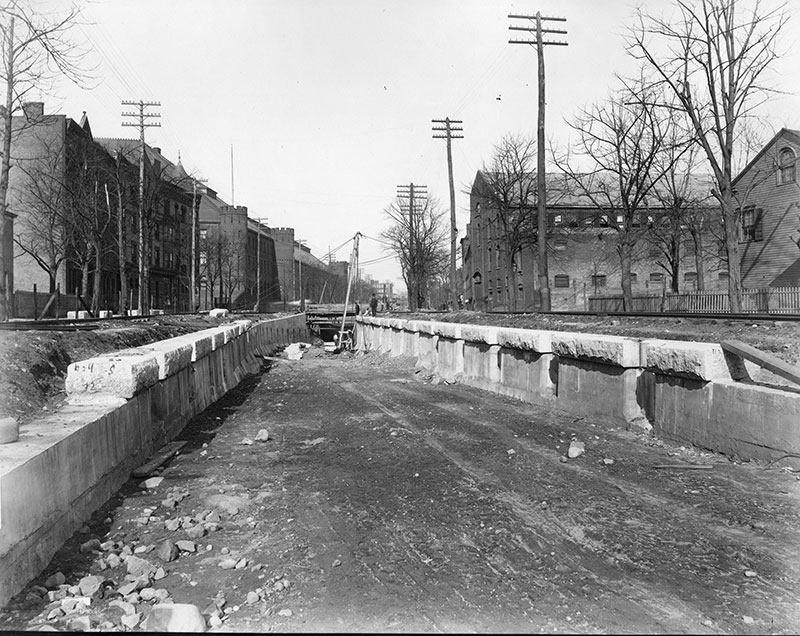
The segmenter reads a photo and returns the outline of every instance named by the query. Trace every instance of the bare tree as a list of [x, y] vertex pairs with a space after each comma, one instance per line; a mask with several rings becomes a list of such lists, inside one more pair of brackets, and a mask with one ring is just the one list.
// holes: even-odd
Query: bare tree
[[537, 243], [537, 221], [534, 209], [537, 198], [537, 187], [534, 171], [536, 156], [536, 141], [520, 136], [506, 135], [495, 148], [490, 165], [482, 170], [487, 187], [485, 195], [490, 216], [489, 221], [494, 225], [501, 250], [508, 283], [508, 307], [513, 310], [517, 309], [517, 272], [521, 251], [527, 247], [535, 247]]
[[57, 16], [49, 13], [40, 13], [33, 9], [23, 0], [6, 0], [0, 7], [0, 76], [4, 89], [0, 107], [0, 221], [0, 321], [8, 318], [8, 290], [11, 282], [7, 275], [7, 261], [14, 256], [4, 252], [6, 243], [5, 238], [10, 226], [7, 217], [8, 206], [7, 199], [11, 161], [12, 136], [16, 133], [13, 115], [20, 111], [29, 94], [35, 90], [39, 92], [47, 91], [56, 77], [64, 76], [79, 83], [86, 78], [79, 69], [84, 53], [70, 41], [71, 30], [76, 24], [79, 14], [78, 7], [73, 6]]
[[622, 88], [606, 100], [580, 112], [570, 126], [578, 135], [575, 151], [578, 159], [588, 162], [590, 169], [585, 172], [577, 170], [575, 159], [569, 156], [554, 159], [557, 165], [598, 210], [602, 225], [613, 229], [616, 233], [617, 242], [616, 249], [620, 262], [624, 311], [631, 311], [633, 304], [631, 281], [631, 266], [639, 243], [647, 231], [651, 219], [648, 213], [648, 196], [652, 194], [653, 187], [673, 165], [680, 152], [671, 153], [672, 161], [658, 163], [671, 140], [669, 131], [671, 123], [655, 104], [655, 95], [643, 79], [630, 83], [624, 83]]
[[409, 311], [424, 307], [427, 298], [429, 284], [441, 267], [442, 259], [449, 259], [449, 228], [445, 224], [445, 216], [434, 199], [426, 199], [422, 209], [416, 207], [413, 211], [406, 209], [397, 201], [384, 210], [392, 225], [380, 235], [390, 245], [386, 248], [394, 253], [400, 262], [403, 278], [408, 290]]
[[766, 82], [767, 72], [780, 55], [777, 47], [780, 34], [788, 19], [784, 4], [766, 11], [759, 0], [753, 0], [751, 10], [744, 10], [742, 0], [677, 0], [677, 16], [656, 17], [639, 11], [637, 24], [630, 30], [628, 48], [633, 57], [642, 61], [655, 73], [658, 83], [676, 99], [678, 107], [687, 115], [711, 168], [715, 182], [713, 193], [721, 207], [728, 272], [730, 306], [733, 313], [741, 313], [742, 295], [739, 244], [740, 209], [735, 203], [732, 190], [734, 159], [739, 138], [737, 129], [773, 92]]
[[63, 173], [64, 157], [64, 146], [55, 148], [45, 142], [43, 151], [30, 161], [17, 161], [17, 167], [24, 175], [24, 184], [19, 193], [19, 202], [26, 210], [25, 219], [15, 229], [14, 243], [29, 256], [47, 273], [49, 281], [49, 293], [53, 294], [56, 290], [58, 271], [67, 258], [70, 246], [69, 230], [64, 216], [67, 192], [63, 179], [56, 178]]

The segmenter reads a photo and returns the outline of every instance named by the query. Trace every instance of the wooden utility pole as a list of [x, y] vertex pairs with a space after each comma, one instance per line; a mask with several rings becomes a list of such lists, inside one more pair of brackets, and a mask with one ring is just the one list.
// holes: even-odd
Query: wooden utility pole
[[140, 315], [149, 315], [149, 300], [147, 287], [149, 280], [149, 251], [147, 247], [149, 243], [145, 241], [146, 224], [145, 215], [144, 176], [145, 168], [145, 129], [149, 127], [160, 127], [160, 122], [147, 122], [146, 119], [160, 117], [160, 113], [149, 113], [145, 110], [150, 107], [160, 107], [160, 102], [146, 102], [141, 101], [122, 101], [122, 106], [134, 106], [138, 107], [138, 112], [123, 112], [122, 117], [133, 117], [139, 121], [123, 121], [122, 126], [133, 126], [139, 128], [140, 138], [139, 185], [139, 257], [138, 261], [139, 271], [138, 309]]
[[[397, 185], [397, 196], [401, 210], [409, 213], [409, 225], [408, 276], [409, 285], [414, 289], [409, 289], [409, 310], [414, 311], [418, 308], [419, 290], [418, 262], [419, 252], [419, 238], [415, 223], [416, 205], [415, 201], [417, 197], [427, 199], [427, 186], [416, 185], [412, 182], [408, 185]], [[404, 203], [407, 199], [408, 203]]]
[[[197, 230], [200, 200], [198, 197], [198, 184], [206, 183], [207, 179], [193, 179], [193, 202], [192, 213], [191, 244], [191, 313], [198, 311], [199, 307], [197, 284]], [[205, 187], [201, 185], [199, 189], [201, 196], [206, 193]]]
[[442, 120], [432, 120], [432, 123], [441, 125], [432, 127], [433, 132], [441, 132], [445, 134], [434, 134], [432, 138], [446, 138], [450, 200], [451, 244], [450, 261], [450, 296], [451, 310], [455, 310], [458, 306], [458, 296], [456, 274], [456, 256], [458, 231], [456, 225], [456, 218], [455, 197], [452, 162], [451, 139], [463, 139], [462, 131], [463, 121], [446, 118]]
[[566, 30], [550, 29], [543, 29], [541, 22], [546, 21], [566, 22], [566, 18], [556, 17], [543, 17], [538, 11], [535, 16], [508, 14], [509, 19], [517, 19], [535, 22], [535, 26], [525, 26], [511, 25], [508, 30], [523, 31], [535, 34], [535, 40], [508, 40], [512, 44], [536, 45], [538, 64], [538, 109], [537, 132], [537, 262], [541, 311], [550, 311], [551, 307], [547, 252], [547, 234], [548, 230], [546, 200], [544, 148], [545, 140], [545, 80], [544, 45], [568, 46], [566, 41], [545, 41], [542, 34], [567, 34]]
[[257, 248], [257, 287], [255, 311], [260, 312], [261, 310], [261, 291], [262, 287], [261, 278], [261, 239], [262, 235], [261, 231], [262, 227], [261, 223], [263, 219], [259, 217], [256, 221], [258, 225]]

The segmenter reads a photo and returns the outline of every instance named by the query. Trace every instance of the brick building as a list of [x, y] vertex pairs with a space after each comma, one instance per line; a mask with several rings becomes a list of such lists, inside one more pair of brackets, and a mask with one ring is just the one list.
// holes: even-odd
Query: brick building
[[284, 300], [288, 302], [299, 302], [301, 298], [316, 303], [322, 298], [325, 302], [344, 303], [349, 266], [347, 262], [339, 261], [327, 264], [312, 254], [310, 249], [295, 238], [294, 228], [281, 227], [271, 229], [275, 244], [279, 280]]
[[[253, 309], [260, 302], [259, 310], [263, 311], [269, 302], [278, 302], [281, 298], [275, 242], [269, 227], [248, 217], [248, 209], [244, 206], [230, 206], [220, 199], [212, 188], [206, 188], [199, 201], [200, 253], [199, 269], [201, 276], [200, 309], [208, 309], [220, 306], [241, 309]], [[262, 292], [258, 295], [259, 284]]]
[[[548, 174], [548, 273], [552, 309], [585, 308], [588, 295], [621, 293], [621, 269], [617, 252], [618, 236], [614, 225], [621, 219], [611, 219], [596, 207], [588, 197], [573, 193], [562, 175]], [[464, 296], [467, 306], [482, 310], [506, 309], [512, 306], [510, 285], [516, 285], [516, 306], [518, 310], [538, 309], [536, 251], [530, 242], [514, 254], [513, 281], [506, 265], [508, 247], [489, 191], [490, 181], [482, 171], [477, 171], [470, 193], [470, 220], [461, 243]], [[660, 221], [666, 211], [656, 204], [642, 211], [636, 227], [643, 230], [634, 253], [632, 272], [633, 295], [656, 292], [673, 285], [656, 243], [645, 239], [645, 228]], [[719, 259], [717, 240], [706, 232], [702, 256], [706, 289], [727, 288], [727, 279], [724, 263]], [[695, 289], [697, 285], [696, 253], [692, 242], [681, 238], [678, 289]], [[536, 227], [536, 202], [527, 202], [521, 207], [530, 217], [530, 228]]]

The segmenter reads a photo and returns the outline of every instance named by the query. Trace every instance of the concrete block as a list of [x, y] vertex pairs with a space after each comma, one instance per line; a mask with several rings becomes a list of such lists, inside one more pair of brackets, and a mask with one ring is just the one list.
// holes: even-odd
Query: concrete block
[[422, 334], [435, 335], [435, 323], [431, 321], [417, 321], [418, 332]]
[[230, 342], [236, 338], [239, 334], [239, 327], [235, 324], [228, 324], [220, 327], [223, 337], [223, 344]]
[[420, 321], [414, 320], [404, 321], [403, 329], [408, 332], [418, 333], [420, 329]]
[[637, 399], [638, 380], [643, 371], [638, 368], [627, 368], [613, 364], [607, 364], [590, 360], [567, 357], [559, 357], [557, 365], [557, 406], [562, 410], [587, 416], [601, 417], [610, 421], [614, 421], [626, 426], [635, 425], [645, 429], [649, 428], [644, 410]]
[[[662, 374], [706, 380], [732, 380], [731, 368], [721, 347], [713, 343], [705, 343], [650, 339], [641, 341], [642, 366]], [[735, 370], [742, 364], [730, 356], [731, 364]]]
[[98, 317], [102, 319], [111, 318], [113, 314], [112, 315], [112, 311], [108, 310], [102, 310], [98, 312]]
[[466, 342], [478, 342], [491, 345], [498, 344], [498, 328], [489, 326], [480, 325], [462, 324], [460, 334], [462, 339]]
[[555, 370], [557, 363], [553, 354], [539, 352], [527, 349], [510, 348], [501, 346], [499, 351], [500, 373], [500, 385], [497, 392], [526, 401], [536, 403], [541, 403], [553, 401], [556, 395], [555, 376]]
[[405, 324], [407, 321], [403, 319], [397, 318], [388, 318], [388, 323], [389, 327], [393, 329], [403, 329]]
[[69, 364], [65, 386], [68, 396], [80, 395], [102, 394], [125, 398], [131, 397], [159, 380], [159, 364], [154, 353], [133, 349], [129, 349]]
[[504, 328], [502, 327], [497, 329], [497, 343], [504, 347], [530, 351], [535, 351], [541, 353], [552, 353], [552, 332], [543, 330], [532, 330], [512, 328]]
[[223, 318], [229, 316], [229, 310], [222, 308], [214, 308], [209, 311], [209, 317], [214, 318]]
[[456, 323], [438, 322], [433, 322], [433, 334], [443, 337], [456, 340], [461, 338], [461, 330], [464, 325]]
[[800, 455], [800, 393], [727, 380], [712, 382], [645, 372], [648, 388], [648, 414], [657, 433], [663, 437], [692, 444], [745, 459], [772, 460], [789, 455]]
[[460, 339], [456, 339], [439, 336], [436, 346], [436, 359], [435, 368], [437, 373], [444, 378], [450, 380], [455, 380], [462, 376], [464, 371], [464, 341]]
[[148, 345], [136, 348], [137, 349], [154, 355], [159, 367], [159, 380], [162, 380], [176, 373], [180, 370], [187, 367], [191, 364], [193, 355], [193, 344], [178, 338], [173, 338]]
[[635, 339], [616, 336], [552, 331], [551, 336], [552, 351], [562, 357], [577, 359], [589, 360], [627, 368], [640, 367], [640, 350], [639, 341]]

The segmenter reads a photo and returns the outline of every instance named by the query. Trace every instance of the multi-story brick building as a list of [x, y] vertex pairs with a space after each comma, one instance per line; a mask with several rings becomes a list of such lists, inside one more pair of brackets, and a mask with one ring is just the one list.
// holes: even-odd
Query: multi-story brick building
[[[617, 251], [618, 235], [616, 228], [621, 219], [611, 219], [587, 197], [573, 193], [561, 175], [547, 175], [548, 203], [548, 274], [552, 308], [585, 308], [588, 295], [621, 293], [621, 268]], [[538, 309], [536, 252], [531, 240], [514, 253], [513, 281], [507, 266], [508, 246], [490, 191], [490, 181], [482, 171], [478, 171], [470, 191], [470, 220], [461, 243], [464, 297], [468, 307], [490, 310], [510, 308], [513, 303], [510, 286], [515, 285], [517, 310]], [[642, 229], [633, 255], [632, 286], [634, 295], [655, 292], [672, 285], [656, 242], [647, 240], [645, 229], [663, 217], [666, 211], [658, 205], [652, 205], [643, 210], [635, 226]], [[717, 255], [716, 240], [707, 234], [703, 257], [706, 288], [724, 287], [727, 283], [725, 268]], [[679, 259], [678, 289], [696, 289], [698, 276], [693, 242], [683, 239]], [[530, 215], [529, 227], [536, 228], [536, 207], [534, 202], [527, 202], [522, 207], [524, 214]]]
[[199, 206], [201, 291], [200, 295], [201, 309], [207, 309], [216, 306], [246, 309], [254, 309], [259, 302], [258, 310], [264, 311], [268, 304], [281, 300], [275, 242], [269, 227], [248, 216], [248, 209], [244, 206], [231, 206], [218, 198], [216, 191], [207, 187], [200, 198]]
[[[191, 216], [193, 205], [192, 181], [179, 161], [175, 165], [162, 154], [159, 147], [145, 145], [145, 199], [147, 243], [149, 247], [148, 264], [150, 274], [148, 296], [150, 308], [170, 312], [188, 312], [190, 302]], [[125, 222], [126, 232], [125, 245], [129, 276], [129, 290], [128, 307], [138, 309], [138, 275], [140, 250], [138, 210], [138, 169], [135, 178], [131, 175], [126, 178], [128, 209]], [[113, 156], [125, 161], [131, 166], [138, 166], [141, 149], [139, 140], [114, 138], [97, 138], [98, 142]]]
[[741, 206], [740, 253], [743, 286], [747, 288], [776, 287], [800, 287], [800, 184], [797, 167], [800, 154], [800, 130], [781, 129], [736, 178], [733, 184], [737, 204]]
[[295, 238], [294, 228], [281, 227], [270, 229], [275, 243], [279, 279], [284, 301], [297, 302], [302, 298], [317, 303], [321, 298], [326, 302], [339, 303], [344, 302], [346, 290], [349, 265], [342, 261], [327, 264], [312, 254], [310, 249]]

